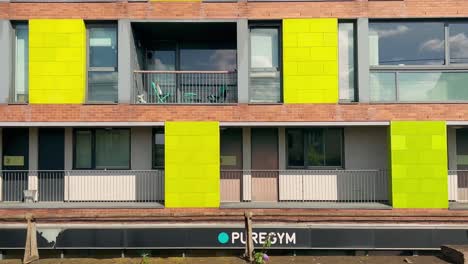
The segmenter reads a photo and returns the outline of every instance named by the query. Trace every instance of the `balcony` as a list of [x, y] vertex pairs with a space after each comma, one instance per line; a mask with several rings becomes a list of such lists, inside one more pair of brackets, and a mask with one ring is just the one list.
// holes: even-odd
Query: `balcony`
[[222, 104], [237, 103], [237, 34], [236, 23], [231, 22], [133, 22], [132, 27], [133, 42], [132, 49], [132, 57], [133, 83], [132, 98], [134, 104]]
[[246, 207], [277, 208], [305, 208], [309, 207], [330, 208], [338, 207], [344, 204], [351, 207], [366, 208], [384, 207], [388, 200], [388, 172], [384, 170], [223, 170], [221, 174], [221, 202], [224, 207], [233, 207], [242, 208]]
[[60, 203], [64, 206], [82, 206], [87, 204], [92, 207], [94, 203], [110, 203], [108, 205], [122, 203], [126, 204], [137, 203], [143, 203], [161, 206], [164, 200], [164, 171], [160, 170], [136, 171], [138, 170], [99, 170], [85, 171], [81, 170], [49, 171], [9, 171], [3, 170], [1, 174], [0, 188], [1, 192], [1, 204], [8, 204], [12, 203], [18, 205], [18, 202], [26, 202], [21, 205], [39, 206], [42, 204]]
[[185, 104], [216, 104], [237, 103], [237, 73], [229, 71], [134, 71], [134, 88], [135, 94], [134, 103], [139, 104], [176, 104], [180, 103]]

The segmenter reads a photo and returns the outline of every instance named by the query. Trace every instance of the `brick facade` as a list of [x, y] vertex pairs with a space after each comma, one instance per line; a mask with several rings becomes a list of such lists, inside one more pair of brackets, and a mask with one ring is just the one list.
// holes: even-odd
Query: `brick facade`
[[334, 17], [345, 18], [368, 17], [384, 18], [413, 17], [466, 17], [468, 13], [468, 7], [465, 0], [426, 0], [382, 1], [353, 0], [355, 1], [309, 2], [298, 2], [285, 4], [281, 2], [255, 2], [219, 3], [183, 2], [138, 2], [130, 3], [126, 2], [104, 3], [0, 3], [0, 18], [15, 20], [37, 18], [64, 18], [105, 19], [129, 18], [136, 19], [169, 19], [194, 18], [198, 19], [209, 18], [233, 18], [246, 17], [252, 19], [264, 19], [310, 17]]
[[381, 121], [404, 120], [440, 120], [457, 121], [468, 120], [468, 104], [304, 104], [252, 105], [248, 104], [228, 105], [130, 105], [126, 104], [112, 105], [70, 105], [58, 104], [56, 105], [0, 105], [0, 122], [89, 122], [97, 121], [120, 122], [150, 122], [178, 120], [196, 121], [246, 122], [253, 121], [288, 121], [292, 122], [309, 121]]

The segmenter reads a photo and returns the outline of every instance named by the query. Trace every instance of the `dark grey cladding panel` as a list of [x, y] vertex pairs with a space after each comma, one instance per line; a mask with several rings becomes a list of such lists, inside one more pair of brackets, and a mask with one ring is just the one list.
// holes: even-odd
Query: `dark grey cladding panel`
[[377, 230], [374, 230], [375, 236], [375, 248], [411, 248], [415, 247], [420, 248], [438, 248], [441, 246], [433, 244], [432, 233], [433, 229], [381, 229]]
[[124, 247], [123, 229], [67, 229], [62, 232], [57, 238], [57, 242], [56, 247], [58, 248], [62, 247], [77, 248], [120, 248]]
[[315, 248], [372, 248], [375, 246], [374, 235], [374, 230], [368, 229], [311, 229], [311, 242], [310, 247]]
[[[253, 230], [256, 247], [260, 247], [269, 232], [276, 233], [276, 240], [272, 248], [296, 248], [358, 249], [436, 249], [445, 244], [468, 244], [468, 230], [462, 229], [442, 229], [438, 228], [426, 229], [405, 229], [345, 228], [341, 229], [331, 228], [281, 228], [257, 228]], [[143, 228], [121, 229], [66, 229], [58, 233], [57, 237], [43, 236], [43, 230], [38, 231], [38, 248], [55, 248], [60, 249], [75, 248], [79, 249], [106, 248], [204, 248], [228, 248], [235, 249], [244, 247], [245, 241], [245, 231], [240, 228]], [[0, 249], [24, 248], [26, 233], [26, 229], [0, 229]], [[48, 239], [56, 239], [49, 242]]]

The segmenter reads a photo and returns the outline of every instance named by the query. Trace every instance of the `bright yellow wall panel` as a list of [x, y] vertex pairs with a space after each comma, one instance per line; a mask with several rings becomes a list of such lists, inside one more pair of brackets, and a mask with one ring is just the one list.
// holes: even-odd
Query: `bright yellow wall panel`
[[169, 208], [190, 207], [219, 207], [220, 201], [220, 147], [219, 122], [166, 122], [165, 127], [165, 206]]
[[287, 19], [283, 20], [283, 75], [284, 103], [338, 103], [338, 28], [337, 19], [333, 18], [325, 18], [323, 19]]
[[68, 104], [75, 103], [79, 104], [84, 102], [85, 95], [86, 65], [86, 28], [83, 20], [79, 19], [33, 19], [29, 21], [29, 102], [32, 104]]

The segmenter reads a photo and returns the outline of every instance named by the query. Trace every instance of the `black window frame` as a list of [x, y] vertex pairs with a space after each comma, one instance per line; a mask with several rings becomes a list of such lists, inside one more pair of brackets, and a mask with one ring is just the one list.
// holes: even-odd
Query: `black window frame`
[[[249, 53], [248, 64], [249, 83], [248, 100], [249, 104], [284, 104], [284, 88], [283, 79], [284, 81], [283, 72], [284, 74], [283, 65], [283, 36], [282, 21], [274, 20], [261, 20], [255, 21], [249, 21], [248, 26], [249, 31], [248, 48]], [[251, 28], [274, 28], [278, 30], [278, 68], [280, 80], [279, 79], [280, 87], [280, 91], [279, 102], [258, 102], [252, 101], [251, 88], [250, 82], [251, 60]]]
[[[132, 137], [130, 128], [122, 128], [77, 128], [73, 129], [73, 167], [72, 165], [73, 170], [130, 170], [132, 165], [131, 164], [132, 156], [131, 141], [131, 137]], [[127, 168], [96, 168], [96, 130], [125, 130], [129, 131], [129, 160]], [[77, 135], [77, 131], [91, 131], [91, 168], [76, 168], [76, 145], [77, 141], [76, 137]]]
[[[345, 153], [345, 149], [344, 142], [345, 144], [344, 135], [344, 127], [311, 127], [307, 128], [301, 127], [291, 127], [286, 129], [285, 133], [286, 139], [286, 169], [295, 169], [318, 170], [327, 170], [334, 169], [341, 170], [345, 168], [345, 159], [344, 155]], [[340, 155], [340, 166], [326, 166], [328, 165], [320, 166], [309, 166], [306, 158], [307, 148], [306, 139], [307, 131], [315, 130], [320, 129], [323, 131], [330, 129], [339, 129], [341, 133], [340, 134], [340, 144], [341, 148]], [[304, 166], [289, 166], [289, 148], [288, 131], [292, 130], [297, 130], [301, 131], [302, 135], [303, 145], [303, 160]], [[325, 147], [324, 150], [325, 153]]]
[[161, 166], [156, 166], [155, 161], [155, 155], [157, 154], [155, 149], [156, 145], [156, 141], [155, 138], [157, 133], [160, 132], [165, 136], [165, 128], [163, 127], [154, 127], [152, 130], [152, 140], [151, 153], [152, 151], [151, 159], [151, 163], [152, 169], [164, 169], [165, 167], [165, 142], [164, 140], [164, 144], [163, 165]]

